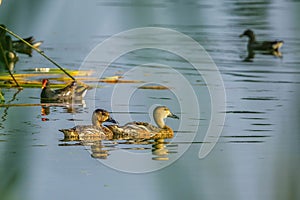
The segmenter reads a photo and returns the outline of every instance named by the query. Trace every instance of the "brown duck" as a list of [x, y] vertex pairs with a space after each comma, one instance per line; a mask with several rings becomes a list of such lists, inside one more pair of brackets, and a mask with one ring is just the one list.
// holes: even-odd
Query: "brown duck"
[[69, 129], [60, 129], [59, 131], [63, 132], [66, 139], [70, 139], [68, 138], [86, 141], [101, 140], [108, 140], [113, 138], [113, 133], [109, 128], [102, 126], [102, 123], [105, 122], [118, 123], [110, 116], [109, 112], [103, 109], [97, 109], [93, 112], [92, 117], [92, 125], [79, 125]]
[[146, 122], [131, 122], [124, 125], [125, 126], [112, 125], [106, 126], [113, 131], [114, 135], [115, 138], [130, 139], [152, 139], [167, 138], [171, 138], [174, 136], [173, 129], [166, 125], [164, 119], [168, 117], [178, 119], [180, 118], [174, 114], [165, 106], [159, 106], [154, 109], [153, 113], [154, 121], [156, 122], [157, 126], [151, 124]]

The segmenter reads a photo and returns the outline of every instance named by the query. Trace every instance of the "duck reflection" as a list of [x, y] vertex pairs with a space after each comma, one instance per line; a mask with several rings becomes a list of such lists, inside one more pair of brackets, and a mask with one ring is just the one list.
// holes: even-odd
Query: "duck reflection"
[[91, 145], [91, 149], [92, 153], [91, 155], [93, 158], [102, 159], [106, 159], [108, 157], [109, 153], [108, 153], [109, 151], [105, 149], [105, 145], [104, 147], [100, 141], [98, 142], [94, 143], [96, 144]]
[[152, 152], [152, 160], [163, 161], [168, 161], [171, 153], [177, 153], [177, 149], [178, 145], [174, 145], [169, 142], [164, 138], [157, 139], [153, 140], [102, 140], [92, 141], [84, 140], [84, 141], [74, 137], [66, 137], [61, 141], [62, 143], [58, 146], [86, 146], [91, 152], [91, 157], [97, 159], [107, 159], [115, 151], [124, 150], [128, 151], [145, 153], [146, 152]]
[[41, 115], [44, 116], [50, 115], [51, 111], [50, 107], [61, 107], [63, 108], [63, 112], [68, 113], [73, 113], [71, 114], [78, 113], [82, 112], [82, 109], [86, 107], [86, 103], [85, 100], [73, 100], [75, 101], [60, 103], [45, 103], [41, 102]]
[[[105, 143], [102, 141], [95, 141], [90, 145], [91, 149], [91, 157], [97, 159], [107, 159], [110, 154], [110, 152], [116, 149], [117, 149], [117, 144], [116, 142], [110, 143]], [[88, 144], [84, 143], [85, 146], [88, 146], [86, 145]]]
[[171, 143], [164, 141], [166, 140], [162, 138], [160, 139], [156, 139], [154, 143], [152, 145], [152, 152], [153, 156], [152, 159], [155, 160], [161, 160], [159, 161], [165, 160], [169, 160], [169, 154], [177, 152], [178, 151], [171, 151], [170, 146], [167, 145]]

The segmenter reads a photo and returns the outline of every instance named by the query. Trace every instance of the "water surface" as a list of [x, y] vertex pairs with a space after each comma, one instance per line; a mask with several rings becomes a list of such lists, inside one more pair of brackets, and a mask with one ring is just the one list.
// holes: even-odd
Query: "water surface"
[[[48, 115], [41, 115], [41, 106], [9, 106], [0, 108], [0, 160], [1, 190], [14, 176], [20, 179], [11, 189], [15, 198], [36, 199], [81, 199], [85, 198], [168, 199], [299, 199], [299, 176], [297, 172], [299, 164], [299, 94], [299, 64], [298, 57], [300, 50], [298, 1], [274, 1], [260, 0], [248, 2], [234, 1], [217, 2], [195, 1], [180, 2], [170, 1], [105, 1], [73, 2], [65, 0], [48, 2], [14, 1], [3, 1], [0, 10], [1, 23], [5, 24], [12, 30], [25, 37], [33, 34], [39, 40], [44, 40], [42, 47], [45, 53], [62, 65], [71, 69], [79, 69], [85, 58], [95, 46], [112, 35], [133, 28], [148, 26], [170, 28], [188, 35], [203, 46], [217, 65], [222, 76], [226, 91], [226, 119], [221, 137], [212, 152], [203, 159], [198, 159], [198, 153], [203, 141], [210, 119], [210, 101], [206, 83], [184, 59], [166, 52], [145, 49], [129, 53], [114, 61], [105, 72], [104, 76], [124, 75], [124, 79], [131, 79], [125, 74], [136, 66], [152, 63], [171, 66], [178, 72], [188, 79], [200, 100], [200, 118], [189, 118], [189, 129], [199, 124], [196, 135], [187, 151], [170, 166], [154, 172], [137, 174], [125, 173], [111, 168], [101, 163], [117, 155], [120, 150], [126, 150], [135, 153], [147, 153], [143, 162], [130, 164], [142, 165], [148, 163], [155, 163], [159, 165], [164, 162], [153, 159], [157, 157], [153, 150], [157, 147], [152, 143], [131, 144], [127, 141], [119, 141], [119, 144], [109, 141], [103, 143], [101, 156], [91, 155], [89, 151], [98, 146], [83, 146], [78, 142], [63, 141], [63, 135], [57, 129], [71, 127], [77, 124], [89, 124], [92, 111], [96, 107], [112, 110], [111, 95], [117, 85], [132, 88], [137, 88], [141, 83], [112, 84], [100, 83], [100, 87], [89, 91], [84, 104], [72, 108], [56, 106], [50, 107]], [[152, 121], [148, 113], [156, 104], [168, 105], [173, 112], [183, 118], [187, 117], [192, 113], [180, 111], [180, 102], [170, 90], [156, 90], [136, 89], [128, 102], [129, 111], [123, 111], [128, 105], [116, 104], [112, 115], [122, 124], [128, 121], [128, 115], [132, 120]], [[282, 58], [257, 53], [251, 62], [242, 62], [247, 55], [246, 46], [246, 39], [237, 37], [247, 28], [255, 30], [258, 39], [281, 39], [285, 41], [282, 51]], [[39, 104], [40, 88], [26, 88], [17, 94], [15, 89], [2, 88], [7, 104]], [[35, 52], [32, 58], [20, 55], [20, 60], [17, 64], [15, 73], [24, 73], [25, 70], [37, 67], [55, 67]], [[163, 158], [173, 159], [186, 141], [180, 139], [176, 143], [171, 140], [162, 141], [169, 154]], [[167, 69], [159, 65], [144, 67], [144, 76], [140, 78], [145, 80], [154, 68], [166, 73]], [[167, 124], [177, 131], [180, 121], [168, 119]], [[91, 69], [98, 69], [102, 63], [96, 62], [91, 64]], [[123, 164], [130, 161], [119, 159]], [[185, 134], [191, 134], [188, 129]]]

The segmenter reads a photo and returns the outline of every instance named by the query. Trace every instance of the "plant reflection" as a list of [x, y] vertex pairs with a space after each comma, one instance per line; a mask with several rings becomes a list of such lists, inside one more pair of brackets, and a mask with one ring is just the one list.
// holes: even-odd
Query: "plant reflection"
[[[23, 90], [16, 90], [16, 91], [13, 95], [10, 100], [6, 102], [6, 104], [1, 105], [5, 107], [5, 108], [1, 117], [1, 121], [3, 122], [6, 121], [8, 113], [8, 110], [10, 106], [5, 106], [8, 104], [13, 102], [17, 99], [17, 95]], [[2, 126], [0, 123], [0, 128], [2, 128]]]

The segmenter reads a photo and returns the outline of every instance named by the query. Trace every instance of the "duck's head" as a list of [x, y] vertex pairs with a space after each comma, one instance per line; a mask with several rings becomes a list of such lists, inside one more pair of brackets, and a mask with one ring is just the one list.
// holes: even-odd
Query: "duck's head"
[[92, 121], [93, 125], [99, 126], [104, 122], [119, 123], [111, 117], [108, 111], [107, 111], [103, 109], [96, 109], [93, 113], [92, 117]]
[[46, 88], [49, 84], [49, 80], [47, 79], [43, 79], [42, 82], [42, 89]]
[[243, 34], [242, 33], [239, 37], [247, 36], [248, 37], [251, 39], [255, 39], [255, 37], [254, 32], [250, 29], [248, 29], [244, 31]]
[[159, 106], [155, 108], [153, 112], [153, 116], [156, 123], [160, 128], [164, 128], [165, 125], [163, 120], [168, 117], [172, 118], [179, 119], [179, 117], [172, 113], [168, 107], [164, 106]]

